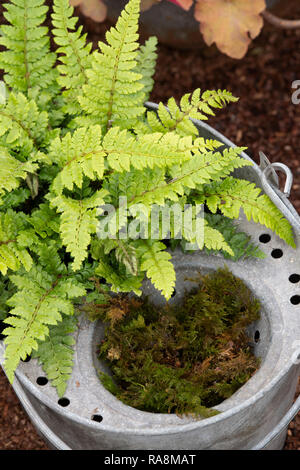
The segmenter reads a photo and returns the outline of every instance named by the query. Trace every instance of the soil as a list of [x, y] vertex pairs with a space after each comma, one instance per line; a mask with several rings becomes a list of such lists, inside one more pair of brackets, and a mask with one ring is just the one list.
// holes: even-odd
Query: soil
[[[239, 61], [231, 59], [221, 54], [214, 48], [208, 48], [200, 53], [196, 51], [177, 51], [164, 46], [159, 47], [158, 62], [154, 89], [150, 100], [157, 102], [161, 101], [166, 102], [171, 95], [177, 99], [196, 88], [206, 89], [225, 88], [241, 98], [239, 102], [220, 112], [209, 123], [237, 144], [247, 146], [253, 159], [258, 163], [258, 153], [261, 149], [272, 162], [281, 162], [286, 164], [293, 170], [294, 182], [290, 199], [300, 214], [300, 154], [299, 150], [300, 124], [300, 105], [292, 104], [292, 83], [296, 80], [300, 80], [300, 30], [284, 31], [268, 25], [254, 42], [245, 58]], [[0, 449], [42, 450], [47, 448], [36, 432], [26, 416], [4, 374], [0, 370]], [[289, 426], [284, 450], [300, 450], [300, 413]], [[99, 25], [80, 17], [90, 38], [95, 44], [104, 37], [108, 24]], [[295, 1], [289, 12], [289, 17], [293, 19], [300, 18], [300, 3]], [[0, 24], [2, 10], [0, 5]], [[300, 382], [297, 394], [300, 392]]]

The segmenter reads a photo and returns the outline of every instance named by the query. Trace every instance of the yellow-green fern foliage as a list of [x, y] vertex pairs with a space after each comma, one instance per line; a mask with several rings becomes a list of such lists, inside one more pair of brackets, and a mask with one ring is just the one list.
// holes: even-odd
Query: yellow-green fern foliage
[[[8, 24], [1, 26], [0, 66], [5, 75], [0, 90], [0, 257], [1, 289], [6, 305], [0, 318], [9, 326], [4, 330], [6, 349], [5, 369], [11, 382], [20, 360], [33, 353], [38, 358], [61, 396], [64, 392], [72, 364], [73, 341], [69, 335], [77, 328], [74, 306], [87, 292], [99, 287], [117, 292], [134, 292], [140, 296], [143, 279], [146, 275], [167, 300], [173, 295], [176, 277], [170, 248], [178, 243], [178, 222], [187, 204], [192, 223], [196, 223], [198, 213], [193, 207], [205, 203], [212, 213], [203, 222], [205, 236], [201, 239], [188, 229], [183, 230], [181, 245], [195, 243], [197, 249], [212, 252], [221, 251], [226, 257], [263, 256], [231, 222], [243, 210], [248, 218], [273, 230], [289, 244], [294, 245], [291, 227], [271, 201], [252, 183], [234, 178], [233, 170], [252, 164], [240, 156], [244, 148], [224, 149], [219, 142], [200, 137], [192, 118], [205, 120], [219, 108], [237, 100], [227, 90], [205, 91], [198, 90], [186, 95], [177, 103], [171, 97], [166, 106], [160, 103], [156, 112], [147, 110], [144, 104], [151, 94], [156, 57], [156, 38], [151, 38], [140, 47], [138, 33], [140, 0], [129, 0], [117, 23], [106, 34], [106, 42], [100, 42], [94, 52], [78, 24], [68, 0], [53, 0], [50, 14], [52, 21], [52, 35], [57, 51], [51, 51], [49, 30], [44, 24], [48, 8], [43, 0], [12, 0], [4, 4], [4, 14]], [[149, 230], [153, 204], [161, 210], [170, 209], [173, 203], [180, 209], [167, 232], [160, 219], [156, 238]], [[108, 238], [100, 238], [99, 233], [106, 223]], [[106, 214], [105, 207], [109, 204], [115, 208], [115, 213]], [[131, 232], [126, 232], [128, 221], [133, 223]], [[167, 242], [168, 235], [176, 241]]]

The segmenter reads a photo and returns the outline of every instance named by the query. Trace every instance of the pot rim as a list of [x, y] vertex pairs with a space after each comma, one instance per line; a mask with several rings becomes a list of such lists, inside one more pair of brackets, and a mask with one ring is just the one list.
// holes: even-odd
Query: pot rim
[[[190, 431], [204, 427], [211, 424], [215, 424], [242, 411], [262, 398], [275, 387], [277, 383], [281, 382], [285, 376], [289, 374], [292, 368], [299, 369], [299, 365], [290, 362], [264, 387], [258, 392], [244, 402], [214, 416], [194, 421], [184, 424], [161, 426], [160, 429], [147, 428], [139, 429], [131, 429], [130, 432], [133, 435], [150, 435], [173, 434]], [[44, 393], [39, 389], [22, 373], [17, 370], [16, 376], [20, 383], [24, 385], [25, 389], [33, 395], [37, 399], [49, 408], [54, 410], [59, 414], [79, 424], [82, 424], [93, 429], [99, 429], [100, 426], [103, 431], [121, 434], [127, 434], [128, 430], [120, 428], [118, 429], [105, 423], [104, 420], [100, 423], [95, 422], [87, 418], [82, 417], [71, 411], [64, 409], [58, 404], [54, 402]], [[156, 413], [140, 412], [147, 414], [154, 414]], [[130, 409], [130, 406], [122, 404]]]

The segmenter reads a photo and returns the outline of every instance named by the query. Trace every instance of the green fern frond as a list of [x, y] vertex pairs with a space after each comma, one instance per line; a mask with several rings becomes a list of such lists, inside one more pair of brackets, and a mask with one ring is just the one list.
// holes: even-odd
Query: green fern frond
[[212, 108], [221, 108], [227, 103], [237, 101], [237, 98], [233, 97], [231, 93], [225, 90], [211, 91], [206, 91], [201, 94], [201, 89], [197, 89], [191, 94], [186, 94], [182, 97], [178, 106], [174, 98], [169, 99], [166, 107], [163, 103], [159, 103], [157, 113], [151, 110], [147, 114], [147, 122], [153, 132], [176, 132], [180, 135], [198, 135], [198, 129], [190, 119], [204, 120], [208, 119], [207, 115], [214, 115]]
[[64, 188], [73, 190], [74, 183], [78, 188], [82, 188], [83, 178], [85, 176], [92, 180], [96, 179], [101, 180], [104, 172], [104, 156], [106, 155], [101, 146], [101, 128], [98, 124], [89, 128], [80, 128], [75, 131], [73, 135], [70, 133], [66, 134], [62, 139], [58, 138], [52, 141], [50, 147], [49, 156], [52, 162], [56, 163], [61, 169], [61, 170], [54, 180], [52, 187], [57, 194], [61, 194]]
[[43, 368], [48, 378], [56, 389], [59, 396], [62, 397], [65, 392], [68, 380], [72, 372], [74, 351], [72, 347], [75, 343], [75, 339], [72, 335], [77, 329], [77, 320], [75, 316], [71, 317], [67, 317], [63, 316], [62, 321], [56, 325], [49, 327], [49, 333], [44, 341], [38, 341], [38, 350], [33, 352], [32, 357], [38, 359]]
[[229, 177], [221, 181], [204, 187], [204, 197], [207, 204], [213, 214], [219, 209], [226, 217], [238, 219], [241, 208], [243, 210], [248, 220], [252, 219], [256, 222], [266, 226], [272, 230], [281, 238], [294, 248], [295, 243], [291, 226], [280, 211], [266, 195], [262, 195], [260, 189], [255, 184], [245, 180], [240, 180], [233, 177]]
[[100, 123], [105, 132], [112, 124], [122, 126], [134, 121], [145, 112], [142, 104], [145, 98], [141, 74], [134, 72], [137, 66], [138, 46], [138, 24], [140, 0], [130, 0], [121, 14], [115, 27], [111, 28], [106, 34], [107, 44], [99, 43], [100, 52], [96, 51], [92, 54], [92, 68], [87, 71], [88, 83], [83, 86], [83, 95], [78, 98], [83, 111], [92, 117], [95, 123]]
[[62, 64], [56, 67], [60, 73], [58, 80], [59, 85], [64, 89], [63, 93], [66, 103], [63, 108], [66, 113], [73, 114], [78, 114], [80, 109], [77, 97], [81, 94], [82, 86], [87, 83], [87, 71], [91, 65], [91, 56], [90, 54], [92, 43], [86, 43], [86, 34], [82, 34], [82, 26], [76, 27], [78, 20], [73, 14], [74, 9], [70, 5], [68, 0], [54, 0], [52, 18], [54, 41], [58, 46], [57, 53]]
[[4, 3], [5, 10], [4, 15], [10, 24], [1, 26], [0, 44], [8, 49], [0, 53], [0, 68], [4, 70], [4, 77], [5, 81], [9, 87], [26, 94], [32, 89], [36, 88], [43, 90], [50, 88], [56, 82], [57, 72], [53, 67], [56, 60], [56, 54], [50, 51], [50, 41], [47, 27], [41, 26], [45, 20], [48, 7], [44, 5], [44, 0], [11, 0], [10, 3]]
[[[69, 315], [73, 315], [74, 311], [72, 299], [85, 296], [85, 290], [80, 283], [70, 277], [52, 274], [47, 273], [42, 266], [37, 265], [32, 267], [28, 273], [10, 276], [10, 279], [19, 290], [6, 302], [11, 308], [9, 317], [5, 319], [5, 324], [11, 325], [4, 330], [6, 348], [5, 353], [5, 361], [4, 365], [8, 378], [12, 383], [14, 374], [20, 360], [24, 359], [34, 350], [38, 349], [38, 340], [43, 341], [49, 334], [49, 325], [55, 325], [62, 320], [62, 314]], [[24, 302], [25, 297], [28, 301]]]
[[150, 240], [145, 240], [143, 246], [143, 253], [141, 259], [141, 270], [146, 272], [147, 276], [158, 290], [161, 291], [162, 295], [168, 300], [170, 299], [174, 290], [176, 277], [174, 266], [171, 262], [171, 255], [165, 251], [166, 247], [162, 242]]
[[149, 168], [145, 168], [142, 170], [131, 169], [131, 172], [120, 172], [122, 173], [115, 172], [111, 175], [108, 175], [103, 184], [103, 186], [109, 193], [110, 201], [115, 207], [119, 206], [119, 197], [126, 196], [130, 204], [134, 199], [134, 198], [145, 193], [150, 192], [156, 188], [165, 181], [165, 168], [155, 167], [153, 169]]
[[74, 259], [72, 266], [74, 271], [78, 270], [81, 266], [83, 261], [87, 255], [87, 249], [91, 240], [91, 234], [96, 232], [98, 220], [97, 215], [97, 207], [98, 207], [104, 204], [104, 197], [108, 194], [106, 190], [102, 189], [95, 193], [92, 197], [79, 200], [72, 199], [61, 195], [53, 198], [51, 202], [51, 206], [57, 207], [57, 211], [61, 213], [60, 231], [62, 242], [68, 251]]
[[180, 137], [173, 133], [169, 133], [165, 134], [157, 133], [137, 137], [132, 136], [127, 130], [121, 130], [117, 127], [113, 127], [108, 131], [103, 140], [103, 148], [106, 153], [109, 166], [113, 169], [120, 172], [125, 171], [130, 171], [130, 167], [141, 170], [145, 168], [163, 167], [167, 168], [191, 159], [192, 155], [192, 151], [196, 152], [199, 148], [195, 142], [193, 145], [191, 137]]
[[[144, 86], [143, 91], [145, 93], [144, 100], [148, 100], [154, 84], [153, 76], [155, 72], [157, 53], [156, 55], [157, 41], [157, 37], [150, 37], [145, 43], [145, 45], [141, 46], [139, 51], [138, 51], [136, 72], [142, 75], [141, 82]], [[140, 103], [143, 105], [143, 102]]]
[[163, 205], [166, 198], [175, 201], [185, 194], [185, 188], [194, 189], [208, 181], [218, 180], [230, 174], [234, 169], [251, 165], [250, 162], [238, 156], [244, 148], [235, 147], [235, 149], [225, 150], [223, 154], [210, 152], [203, 155], [199, 154], [187, 161], [183, 162], [181, 166], [175, 164], [170, 170], [170, 174], [172, 178], [159, 184], [149, 190], [145, 190], [140, 194], [135, 196], [132, 200], [131, 204], [142, 203], [148, 206], [153, 203]]

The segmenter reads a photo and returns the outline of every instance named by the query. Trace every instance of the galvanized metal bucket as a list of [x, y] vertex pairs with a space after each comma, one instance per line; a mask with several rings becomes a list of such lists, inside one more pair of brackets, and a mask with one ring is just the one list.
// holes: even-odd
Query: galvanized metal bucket
[[[74, 369], [63, 400], [59, 400], [54, 388], [39, 379], [45, 375], [35, 359], [22, 363], [18, 368], [13, 387], [32, 422], [51, 448], [62, 449], [152, 450], [243, 449], [282, 449], [288, 424], [300, 409], [300, 398], [293, 402], [300, 370], [300, 255], [300, 217], [287, 199], [292, 183], [291, 171], [283, 164], [271, 164], [262, 154], [260, 167], [255, 165], [236, 171], [235, 176], [255, 182], [273, 201], [293, 226], [297, 245], [296, 250], [289, 247], [270, 231], [259, 225], [248, 221], [241, 215], [239, 224], [268, 255], [264, 260], [250, 259], [235, 263], [224, 259], [220, 256], [209, 256], [196, 251], [193, 255], [184, 255], [177, 250], [172, 258], [177, 272], [176, 293], [171, 302], [179, 302], [185, 289], [191, 288], [193, 284], [189, 281], [197, 271], [209, 272], [226, 264], [233, 273], [243, 279], [261, 301], [262, 307], [261, 319], [248, 329], [255, 353], [262, 359], [261, 367], [253, 377], [231, 397], [216, 407], [222, 412], [214, 417], [200, 420], [139, 411], [120, 402], [103, 387], [98, 378], [97, 369], [106, 370], [96, 357], [96, 348], [104, 333], [102, 323], [93, 324], [82, 318], [76, 338]], [[196, 121], [201, 136], [221, 140], [226, 147], [235, 145], [206, 124]], [[154, 303], [160, 304], [164, 300], [147, 279], [143, 285], [144, 293], [150, 296]], [[276, 170], [284, 171], [287, 176], [285, 189], [282, 193], [277, 186]], [[0, 341], [0, 363], [3, 362], [4, 346]], [[156, 109], [157, 105], [146, 103], [149, 108]], [[248, 154], [242, 156], [249, 160]]]

